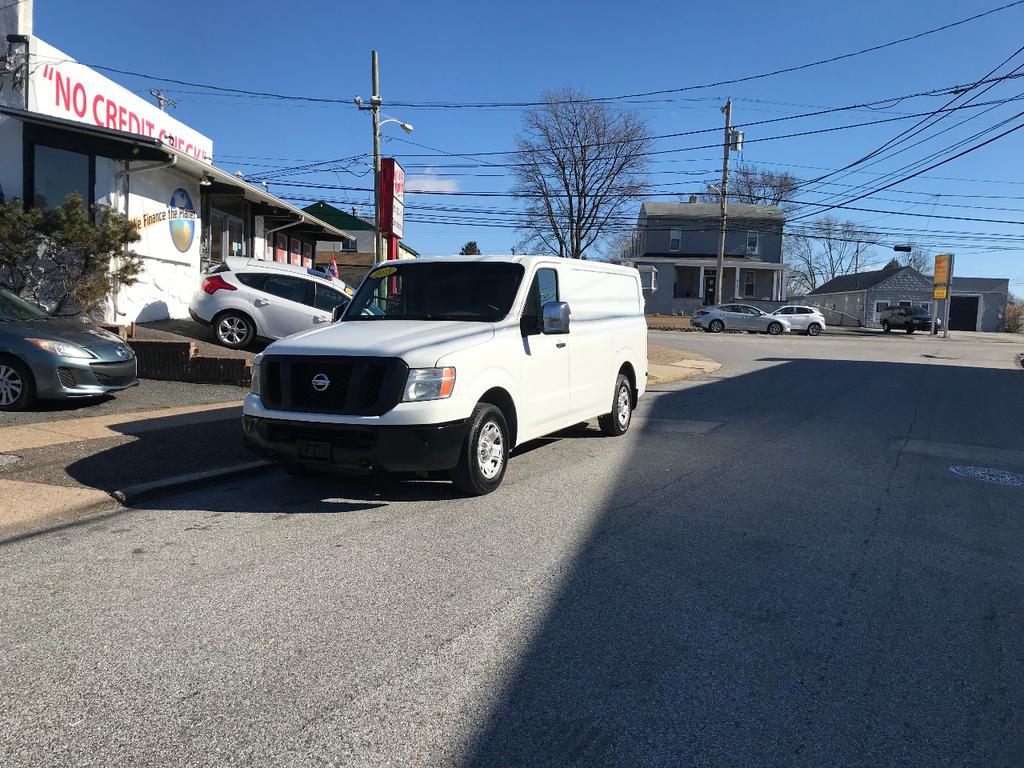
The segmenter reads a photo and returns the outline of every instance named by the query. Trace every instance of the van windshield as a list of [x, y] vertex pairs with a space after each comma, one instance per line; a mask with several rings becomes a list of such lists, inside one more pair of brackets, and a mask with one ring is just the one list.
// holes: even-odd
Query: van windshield
[[480, 322], [497, 322], [508, 315], [524, 274], [521, 264], [499, 262], [429, 261], [378, 265], [365, 278], [343, 317], [345, 321], [393, 320], [450, 320]]

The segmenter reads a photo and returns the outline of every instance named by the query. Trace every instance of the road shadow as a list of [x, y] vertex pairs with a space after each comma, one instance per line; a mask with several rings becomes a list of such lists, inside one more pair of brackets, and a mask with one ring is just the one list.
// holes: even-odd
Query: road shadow
[[[891, 449], [901, 438], [1001, 448], [1017, 447], [1024, 428], [1024, 381], [1018, 371], [926, 365], [800, 359], [723, 380], [694, 384], [654, 399], [632, 438], [635, 450], [574, 558], [565, 565], [561, 587], [513, 665], [499, 675], [504, 684], [460, 763], [464, 768], [548, 766], [907, 766], [1017, 765], [1024, 752], [1024, 564], [1024, 498], [1018, 489], [980, 489], [952, 476], [941, 461]], [[713, 433], [689, 440], [645, 425], [679, 418], [721, 423]]]

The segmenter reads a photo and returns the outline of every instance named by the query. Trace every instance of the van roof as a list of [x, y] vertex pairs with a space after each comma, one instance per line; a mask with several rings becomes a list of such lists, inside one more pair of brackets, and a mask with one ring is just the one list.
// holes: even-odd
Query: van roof
[[518, 263], [528, 267], [538, 262], [555, 263], [569, 263], [589, 270], [625, 274], [636, 274], [636, 269], [602, 261], [569, 259], [547, 255], [499, 254], [487, 255], [448, 255], [420, 257], [407, 263], [418, 263], [439, 261], [452, 262], [495, 262]]

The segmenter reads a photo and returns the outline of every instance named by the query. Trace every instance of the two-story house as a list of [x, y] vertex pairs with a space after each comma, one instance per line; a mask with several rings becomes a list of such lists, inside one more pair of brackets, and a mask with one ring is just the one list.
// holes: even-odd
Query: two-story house
[[[665, 314], [690, 313], [701, 305], [714, 303], [717, 283], [717, 255], [721, 223], [720, 204], [691, 202], [644, 202], [641, 207], [636, 234], [629, 260], [637, 266], [652, 265], [657, 271], [656, 290], [647, 292], [647, 314]], [[728, 208], [722, 301], [745, 300], [785, 301], [785, 281], [783, 257], [783, 239], [784, 215], [777, 207], [745, 204], [730, 204]]]

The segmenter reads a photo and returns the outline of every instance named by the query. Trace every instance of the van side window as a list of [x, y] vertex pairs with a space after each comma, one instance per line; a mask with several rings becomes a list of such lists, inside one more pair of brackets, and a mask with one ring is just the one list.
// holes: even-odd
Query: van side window
[[528, 293], [523, 313], [523, 318], [535, 319], [539, 322], [544, 304], [555, 301], [559, 301], [557, 272], [550, 268], [542, 268], [537, 271]]

